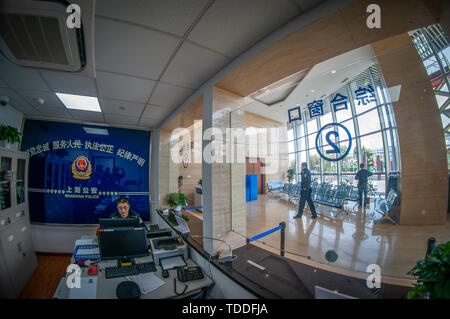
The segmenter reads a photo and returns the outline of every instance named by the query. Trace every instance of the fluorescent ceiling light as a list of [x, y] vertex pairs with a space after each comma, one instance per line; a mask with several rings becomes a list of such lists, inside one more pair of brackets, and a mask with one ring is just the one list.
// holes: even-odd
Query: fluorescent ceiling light
[[55, 93], [62, 102], [66, 107], [66, 108], [71, 109], [87, 111], [101, 112], [100, 105], [99, 105], [97, 97], [93, 97], [87, 96], [77, 95], [61, 93]]
[[109, 135], [109, 133], [107, 129], [103, 129], [90, 127], [83, 127], [83, 128], [86, 132], [86, 133], [90, 134], [103, 135]]

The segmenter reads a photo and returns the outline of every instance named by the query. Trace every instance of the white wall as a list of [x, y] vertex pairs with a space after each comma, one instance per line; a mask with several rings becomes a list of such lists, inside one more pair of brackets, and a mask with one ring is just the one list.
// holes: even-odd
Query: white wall
[[97, 227], [85, 226], [65, 226], [43, 225], [31, 225], [33, 246], [34, 246], [35, 251], [50, 253], [73, 253], [75, 241], [79, 239], [83, 236], [95, 236]]

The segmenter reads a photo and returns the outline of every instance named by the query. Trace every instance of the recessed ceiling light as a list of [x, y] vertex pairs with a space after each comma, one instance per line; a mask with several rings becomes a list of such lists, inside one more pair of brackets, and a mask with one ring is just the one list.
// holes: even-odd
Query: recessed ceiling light
[[334, 74], [336, 73], [336, 70], [332, 70], [331, 73]]
[[109, 133], [107, 129], [103, 129], [91, 127], [83, 127], [83, 128], [86, 132], [86, 133], [90, 134], [101, 135], [109, 135]]
[[316, 92], [314, 91], [316, 90], [311, 90], [312, 93]]
[[101, 112], [101, 110], [97, 97], [86, 96], [70, 94], [60, 93], [55, 93], [65, 106], [69, 109], [81, 110], [86, 111]]

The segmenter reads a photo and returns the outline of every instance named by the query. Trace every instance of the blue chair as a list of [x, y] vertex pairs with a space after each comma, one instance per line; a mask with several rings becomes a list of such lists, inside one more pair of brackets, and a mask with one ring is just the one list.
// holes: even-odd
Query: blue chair
[[282, 193], [289, 195], [291, 191], [294, 186], [294, 184], [288, 184], [287, 189], [285, 190], [283, 189]]
[[273, 193], [273, 191], [280, 191], [284, 189], [283, 185], [281, 181], [275, 181], [271, 182], [267, 182], [268, 192], [269, 193]]
[[398, 195], [393, 189], [390, 189], [390, 190], [386, 198], [386, 199], [378, 201], [377, 205], [376, 206], [375, 211], [381, 214], [382, 214], [382, 218], [374, 222], [377, 223], [386, 219], [393, 223], [393, 224], [397, 224], [397, 222], [392, 219], [389, 215], [389, 213], [392, 209], [394, 206], [397, 199]]
[[296, 185], [298, 187], [294, 188], [294, 189], [291, 194], [290, 199], [291, 200], [295, 200], [299, 203], [301, 195], [301, 185], [300, 183]]
[[290, 201], [294, 198], [297, 193], [297, 190], [301, 190], [301, 188], [300, 184], [295, 184], [290, 190], [288, 196], [289, 197], [288, 200]]
[[358, 205], [359, 197], [359, 196], [357, 187], [349, 186], [350, 187], [350, 191], [345, 199], [345, 201], [350, 202], [355, 202], [355, 204], [352, 208], [352, 210], [353, 212]]

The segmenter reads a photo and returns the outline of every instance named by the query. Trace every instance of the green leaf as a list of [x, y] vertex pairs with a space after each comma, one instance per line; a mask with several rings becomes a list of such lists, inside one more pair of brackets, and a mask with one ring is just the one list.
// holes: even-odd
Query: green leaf
[[408, 291], [407, 295], [407, 299], [414, 299], [416, 295], [416, 292], [413, 290], [409, 291]]

